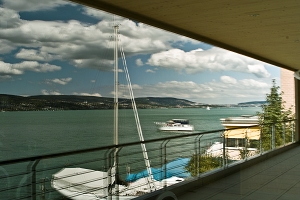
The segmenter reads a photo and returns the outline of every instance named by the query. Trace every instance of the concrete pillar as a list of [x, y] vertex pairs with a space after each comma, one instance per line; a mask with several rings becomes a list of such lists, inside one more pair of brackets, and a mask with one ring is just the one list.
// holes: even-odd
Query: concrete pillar
[[299, 102], [300, 98], [299, 100], [300, 80], [294, 79], [294, 71], [292, 71], [285, 69], [281, 68], [280, 72], [281, 74], [281, 83], [280, 87], [283, 92], [282, 98], [285, 103], [284, 105], [286, 109], [292, 108], [292, 112], [295, 113], [295, 116], [298, 120], [296, 124], [296, 128], [295, 141], [299, 141], [300, 135], [300, 128], [299, 124], [300, 114], [299, 106], [300, 106]]
[[281, 68], [281, 83], [280, 87], [283, 92], [282, 98], [285, 103], [284, 105], [286, 109], [292, 108], [292, 112], [295, 113], [295, 88], [294, 90], [295, 86], [294, 72], [286, 69]]
[[298, 141], [299, 143], [300, 133], [300, 128], [299, 124], [300, 114], [300, 101], [299, 103], [300, 99], [299, 100], [300, 96], [300, 80], [295, 79], [295, 116], [297, 121], [296, 122], [296, 128], [295, 141]]

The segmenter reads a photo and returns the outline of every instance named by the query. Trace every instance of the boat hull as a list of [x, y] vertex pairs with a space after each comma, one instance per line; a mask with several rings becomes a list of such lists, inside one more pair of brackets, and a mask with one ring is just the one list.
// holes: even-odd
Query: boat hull
[[190, 125], [180, 125], [178, 126], [161, 126], [157, 128], [161, 131], [193, 131], [194, 129], [194, 127]]

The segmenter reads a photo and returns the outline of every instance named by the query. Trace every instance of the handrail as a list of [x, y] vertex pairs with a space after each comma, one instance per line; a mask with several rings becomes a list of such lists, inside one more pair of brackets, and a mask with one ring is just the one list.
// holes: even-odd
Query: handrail
[[125, 143], [121, 143], [117, 145], [111, 145], [100, 147], [90, 148], [78, 150], [69, 151], [57, 153], [47, 154], [22, 158], [18, 158], [9, 160], [0, 161], [0, 166], [3, 165], [13, 164], [21, 162], [26, 162], [35, 160], [40, 159], [45, 159], [58, 157], [65, 156], [73, 155], [81, 153], [85, 153], [97, 151], [110, 149], [135, 145], [143, 143], [145, 144], [155, 142], [172, 139], [176, 139], [181, 138], [193, 136], [200, 135], [208, 134], [223, 131], [226, 129], [219, 129], [221, 130], [208, 131], [200, 133], [196, 133], [181, 135], [167, 137], [154, 139], [147, 140], [140, 142], [141, 141]]
[[[21, 162], [27, 162], [36, 160], [40, 159], [46, 159], [59, 157], [72, 155], [97, 151], [111, 149], [115, 148], [124, 147], [140, 144], [144, 144], [162, 141], [181, 138], [189, 137], [194, 136], [203, 135], [220, 132], [222, 131], [229, 130], [239, 129], [238, 126], [237, 128], [225, 129], [221, 129], [209, 131], [192, 133], [181, 135], [172, 136], [160, 138], [152, 139], [141, 141], [125, 143], [121, 143], [117, 145], [111, 145], [100, 147], [91, 148], [76, 150], [69, 151], [57, 153], [47, 154], [41, 155], [22, 158], [11, 159], [9, 160], [0, 161], [0, 166], [4, 165], [15, 164]], [[295, 121], [298, 119], [291, 119], [293, 120], [278, 121], [275, 123], [286, 122]], [[251, 126], [244, 127], [247, 128], [254, 127], [258, 125], [253, 125]], [[274, 123], [268, 123], [266, 124], [261, 124], [264, 125], [270, 125]]]

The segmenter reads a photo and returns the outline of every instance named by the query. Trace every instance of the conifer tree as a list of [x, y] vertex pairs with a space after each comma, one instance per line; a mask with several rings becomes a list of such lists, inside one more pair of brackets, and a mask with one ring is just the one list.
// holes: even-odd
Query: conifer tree
[[[271, 87], [270, 94], [266, 94], [266, 104], [262, 106], [262, 112], [258, 112], [257, 114], [259, 118], [259, 122], [261, 126], [262, 136], [262, 146], [264, 150], [270, 150], [272, 147], [272, 145], [276, 147], [283, 145], [285, 141], [286, 142], [290, 140], [292, 132], [292, 127], [290, 123], [287, 123], [287, 121], [293, 119], [291, 108], [287, 109], [285, 108], [284, 103], [282, 96], [283, 92], [280, 92], [280, 87], [276, 85], [276, 82], [273, 78], [272, 82], [273, 86]], [[283, 136], [284, 132], [287, 137]], [[274, 132], [273, 138], [272, 136], [272, 132]], [[272, 142], [273, 139], [273, 144]]]

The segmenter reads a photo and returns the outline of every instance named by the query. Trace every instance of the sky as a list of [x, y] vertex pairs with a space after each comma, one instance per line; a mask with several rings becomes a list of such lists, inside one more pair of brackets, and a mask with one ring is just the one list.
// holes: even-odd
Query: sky
[[[141, 23], [69, 2], [60, 0], [0, 0], [0, 94], [7, 94], [27, 96], [38, 95], [80, 95], [106, 97], [113, 97], [114, 70], [113, 57], [113, 28], [114, 24], [119, 24], [119, 46], [123, 49], [135, 97], [172, 97], [184, 99], [199, 103], [220, 104], [232, 104], [251, 101], [263, 101], [270, 90], [273, 78], [280, 86], [280, 71], [278, 67], [192, 39], [172, 33]], [[125, 76], [121, 59], [119, 59], [119, 82], [121, 89], [125, 84]], [[118, 92], [120, 97], [128, 97], [125, 87]]]

